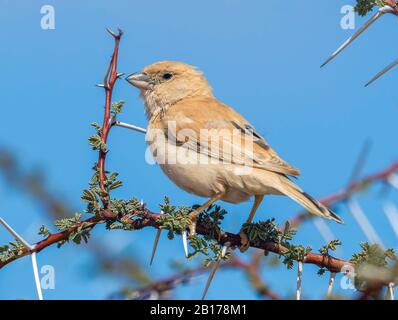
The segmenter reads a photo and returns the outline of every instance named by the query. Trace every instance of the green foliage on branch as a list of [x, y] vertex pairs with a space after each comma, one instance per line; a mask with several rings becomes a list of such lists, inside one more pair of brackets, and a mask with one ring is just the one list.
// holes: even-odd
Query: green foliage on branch
[[158, 220], [159, 226], [160, 224], [160, 229], [168, 229], [168, 238], [173, 239], [176, 234], [180, 234], [184, 230], [185, 230], [189, 223], [188, 215], [190, 211], [190, 207], [182, 206], [178, 207], [170, 204], [170, 200], [167, 196], [164, 199], [164, 204], [161, 204], [160, 207], [161, 211], [163, 214]]
[[124, 101], [116, 101], [118, 102], [113, 102], [111, 106], [111, 112], [113, 116], [115, 116], [123, 111], [122, 110], [122, 109], [125, 103]]
[[[386, 276], [390, 276], [391, 272], [388, 267], [394, 262], [396, 267], [398, 260], [393, 249], [384, 250], [377, 244], [370, 244], [366, 242], [360, 244], [361, 251], [352, 255], [351, 261], [355, 266], [355, 287], [359, 290], [364, 290], [369, 282], [374, 281], [382, 275]], [[372, 275], [368, 276], [370, 272]]]
[[383, 0], [357, 0], [357, 2], [354, 8], [354, 9], [360, 16], [364, 16], [371, 11], [377, 6], [380, 7], [385, 5]]
[[[334, 251], [338, 248], [336, 247], [342, 245], [342, 242], [339, 240], [332, 240], [327, 244], [322, 247], [318, 250], [322, 255], [327, 256], [329, 255], [329, 250]], [[320, 268], [318, 271], [318, 275], [322, 275], [328, 270], [325, 268]]]
[[24, 245], [18, 240], [14, 240], [16, 241], [11, 241], [6, 245], [4, 245], [0, 246], [0, 261], [3, 262], [16, 257], [22, 255], [22, 250], [24, 249]]
[[[243, 225], [243, 230], [246, 234], [253, 245], [258, 246], [263, 242], [273, 242], [286, 248], [280, 257], [283, 257], [283, 262], [289, 270], [293, 267], [295, 261], [303, 261], [305, 257], [312, 249], [310, 246], [296, 245], [290, 243], [296, 233], [296, 230], [292, 229], [288, 221], [286, 222], [283, 230], [280, 230], [274, 218], [265, 221], [261, 221], [256, 223], [246, 224]], [[269, 254], [266, 251], [265, 254]]]

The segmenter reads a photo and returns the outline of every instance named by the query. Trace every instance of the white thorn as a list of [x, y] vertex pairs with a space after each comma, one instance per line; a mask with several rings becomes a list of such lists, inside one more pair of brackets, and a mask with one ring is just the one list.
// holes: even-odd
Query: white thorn
[[187, 236], [187, 232], [185, 229], [184, 232], [183, 230], [181, 234], [182, 236], [183, 247], [184, 249], [185, 257], [188, 257], [188, 251]]
[[116, 35], [110, 28], [106, 28], [107, 32], [111, 34], [112, 36], [116, 37]]
[[153, 247], [150, 261], [150, 265], [152, 265], [154, 259], [158, 244], [161, 234], [162, 229], [158, 229], [156, 234]]
[[383, 206], [384, 212], [385, 213], [394, 232], [396, 237], [398, 238], [398, 210], [396, 206], [392, 202], [388, 201], [389, 202], [386, 201]]
[[388, 284], [388, 296], [389, 300], [395, 300], [394, 289], [395, 283], [392, 283], [392, 282]]
[[212, 267], [210, 271], [209, 276], [207, 280], [205, 288], [202, 294], [201, 300], [204, 300], [205, 298], [211, 283], [218, 268], [220, 264], [221, 260], [220, 258], [219, 260], [218, 260], [214, 262], [213, 263]]
[[328, 283], [327, 296], [329, 299], [332, 295], [334, 284], [336, 276], [336, 273], [335, 272], [331, 272], [330, 275], [329, 281]]
[[103, 84], [96, 84], [96, 87], [105, 88], [105, 85]]
[[356, 221], [367, 238], [369, 242], [374, 243], [376, 243], [380, 245], [383, 250], [385, 247], [381, 239], [372, 225], [369, 221], [362, 209], [357, 201], [350, 199], [347, 204], [349, 209], [354, 217]]
[[387, 66], [373, 77], [369, 82], [365, 84], [365, 87], [369, 86], [371, 84], [382, 76], [393, 68], [397, 65], [398, 65], [398, 59], [396, 60]]
[[326, 220], [321, 218], [315, 217], [313, 220], [313, 222], [315, 226], [318, 230], [324, 240], [328, 243], [336, 238], [334, 234], [329, 226], [326, 222]]
[[123, 73], [117, 73], [117, 77], [119, 78], [123, 76], [125, 74]]
[[398, 190], [398, 175], [394, 173], [392, 174], [387, 178], [387, 182], [393, 187]]
[[202, 294], [202, 295], [201, 299], [204, 300], [208, 291], [208, 290], [216, 272], [217, 271], [221, 261], [225, 256], [227, 252], [229, 247], [230, 247], [230, 243], [228, 242], [226, 242], [223, 246], [221, 250], [221, 258], [214, 262], [210, 271], [209, 276], [207, 280], [205, 288]]
[[30, 251], [33, 250], [34, 247], [31, 245], [14, 230], [11, 226], [7, 224], [5, 220], [0, 217], [0, 222], [15, 238], [16, 239], [20, 241], [25, 247], [27, 249]]
[[[332, 60], [342, 51], [350, 44], [360, 35], [370, 26], [376, 21], [384, 14], [388, 12], [385, 7], [381, 7], [378, 12], [373, 16], [360, 28], [350, 37], [326, 60], [321, 66], [322, 67], [329, 63]], [[390, 6], [389, 8], [392, 10]]]
[[302, 261], [298, 261], [297, 278], [297, 283], [296, 296], [296, 300], [301, 300], [302, 286], [302, 275], [303, 265]]
[[158, 292], [156, 290], [152, 290], [150, 293], [150, 294], [148, 298], [148, 300], [159, 300], [160, 296]]
[[39, 300], [43, 300], [43, 295], [42, 293], [40, 280], [38, 270], [36, 255], [36, 252], [32, 252], [31, 256], [33, 271], [36, 288]]
[[221, 250], [221, 257], [224, 258], [227, 252], [227, 251], [230, 246], [230, 242], [226, 242], [223, 246]]
[[118, 121], [117, 120], [114, 124], [117, 126], [122, 127], [139, 132], [144, 133], [146, 133], [146, 129], [133, 125], [125, 123]]

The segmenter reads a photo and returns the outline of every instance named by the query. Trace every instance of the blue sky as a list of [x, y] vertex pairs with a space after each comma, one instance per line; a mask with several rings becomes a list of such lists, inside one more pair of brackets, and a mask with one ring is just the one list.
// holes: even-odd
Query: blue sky
[[[362, 85], [397, 56], [397, 42], [392, 40], [397, 21], [393, 16], [385, 17], [327, 67], [320, 69], [320, 64], [354, 31], [340, 29], [341, 7], [355, 1], [303, 1], [286, 4], [277, 0], [161, 1], [35, 1], [0, 1], [1, 112], [0, 147], [10, 148], [21, 160], [26, 168], [40, 167], [45, 171], [50, 189], [62, 196], [76, 211], [84, 208], [79, 198], [91, 174], [90, 168], [98, 156], [88, 147], [87, 138], [93, 132], [89, 122], [102, 120], [103, 92], [93, 85], [102, 80], [114, 44], [104, 29], [121, 27], [125, 33], [121, 44], [119, 70], [128, 74], [139, 70], [146, 65], [161, 60], [179, 60], [198, 66], [205, 74], [219, 99], [235, 108], [254, 124], [283, 158], [301, 169], [302, 173], [299, 183], [307, 192], [318, 197], [338, 190], [346, 184], [357, 156], [365, 140], [370, 139], [373, 145], [363, 173], [368, 173], [381, 169], [398, 157], [396, 120], [398, 108], [396, 89], [397, 71], [392, 71], [367, 89]], [[168, 195], [174, 204], [190, 205], [204, 200], [179, 190], [166, 178], [158, 167], [147, 164], [144, 158], [145, 147], [144, 136], [117, 127], [110, 134], [108, 168], [119, 172], [125, 186], [114, 195], [127, 198], [133, 195], [144, 200], [152, 210]], [[39, 263], [54, 265], [56, 272], [56, 289], [43, 292], [50, 299], [100, 299], [127, 282], [123, 279], [111, 278], [95, 272], [92, 256], [85, 247], [70, 245], [62, 249], [50, 248], [38, 256]], [[32, 242], [39, 239], [35, 232], [41, 224], [51, 222], [36, 203], [0, 181], [1, 215]], [[132, 255], [145, 265], [149, 259], [154, 229], [135, 232], [106, 232], [98, 228], [90, 241], [100, 241], [114, 255]], [[0, 299], [36, 298], [29, 258], [24, 258], [0, 270]], [[218, 273], [207, 298], [256, 298], [246, 281], [237, 271]], [[397, 240], [382, 211], [382, 202], [375, 187], [371, 192], [358, 196], [369, 218], [388, 246], [397, 247]], [[115, 89], [115, 100], [122, 99], [126, 101], [125, 111], [120, 118], [124, 121], [145, 127], [146, 121], [138, 91], [122, 80]], [[343, 205], [342, 210], [346, 225], [328, 224], [344, 245], [340, 256], [348, 258], [366, 238]], [[169, 261], [184, 258], [180, 240], [161, 239], [156, 264], [149, 271], [156, 279], [170, 274]], [[269, 197], [262, 204], [256, 219], [275, 217], [281, 223], [295, 214], [301, 208], [289, 199]], [[264, 279], [278, 292], [288, 294], [294, 291], [295, 272], [281, 268], [277, 270], [264, 269]], [[310, 298], [321, 297], [328, 280], [316, 276], [316, 268], [309, 266], [304, 269], [304, 295]], [[222, 204], [230, 213], [224, 228], [237, 233], [252, 203], [237, 205]], [[310, 221], [300, 228], [295, 242], [310, 244], [316, 249], [325, 243], [317, 230]], [[55, 7], [56, 30], [40, 29], [40, 7], [46, 3]], [[198, 298], [206, 280], [200, 276], [192, 285], [178, 290], [177, 298]], [[10, 240], [8, 234], [0, 229], [0, 244]], [[365, 21], [357, 17], [356, 28]], [[185, 262], [193, 267], [197, 261]]]

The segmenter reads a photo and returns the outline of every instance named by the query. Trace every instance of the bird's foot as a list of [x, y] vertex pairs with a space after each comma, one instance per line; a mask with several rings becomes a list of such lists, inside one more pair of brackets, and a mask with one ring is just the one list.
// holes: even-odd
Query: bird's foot
[[241, 244], [239, 248], [242, 253], [246, 251], [247, 251], [250, 246], [250, 241], [247, 235], [242, 228], [239, 233], [239, 234], [241, 238]]
[[195, 236], [196, 232], [196, 228], [198, 216], [199, 216], [200, 212], [196, 210], [194, 210], [194, 211], [190, 213], [188, 217], [189, 221], [187, 227], [189, 231], [189, 236], [191, 237]]

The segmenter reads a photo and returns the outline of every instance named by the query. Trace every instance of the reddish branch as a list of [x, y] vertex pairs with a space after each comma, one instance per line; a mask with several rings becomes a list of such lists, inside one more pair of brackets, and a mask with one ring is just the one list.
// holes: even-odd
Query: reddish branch
[[[112, 97], [114, 86], [116, 81], [119, 77], [119, 73], [117, 71], [117, 66], [119, 47], [120, 40], [123, 34], [122, 30], [119, 29], [117, 35], [108, 29], [108, 32], [114, 37], [115, 43], [113, 54], [109, 66], [105, 75], [103, 84], [105, 91], [105, 107], [104, 116], [101, 134], [101, 140], [104, 145], [106, 145], [108, 136], [111, 126], [111, 111]], [[100, 147], [98, 163], [97, 164], [100, 174], [100, 179], [99, 186], [102, 191], [106, 192], [105, 187], [106, 176], [105, 169], [105, 163], [106, 155], [107, 151]], [[105, 209], [108, 205], [107, 201], [102, 200]]]
[[[106, 145], [109, 132], [111, 128], [111, 117], [110, 119], [111, 112], [112, 96], [115, 83], [120, 76], [120, 75], [117, 71], [117, 65], [120, 40], [123, 34], [122, 30], [119, 29], [117, 34], [108, 29], [106, 30], [111, 34], [115, 41], [114, 48], [111, 60], [104, 78], [103, 85], [105, 92], [104, 121], [103, 119], [101, 134], [101, 140], [104, 145]], [[38, 252], [51, 245], [61, 241], [68, 240], [70, 235], [77, 231], [78, 228], [83, 225], [86, 228], [93, 228], [98, 223], [102, 221], [102, 217], [95, 216], [81, 222], [70, 228], [58, 233], [52, 234], [47, 238], [35, 244], [33, 251]], [[106, 193], [105, 184], [106, 178], [105, 167], [106, 151], [100, 146], [99, 153], [99, 158], [97, 164], [100, 174], [99, 188]], [[18, 258], [30, 253], [28, 249], [24, 248], [20, 250], [19, 254], [11, 258], [5, 262], [0, 262], [0, 268]], [[108, 202], [102, 198], [105, 214], [107, 211]]]
[[[242, 271], [247, 277], [251, 285], [254, 289], [261, 297], [276, 300], [280, 299], [279, 295], [267, 287], [261, 279], [260, 271], [262, 254], [253, 254], [250, 261], [246, 262], [234, 256], [228, 261], [220, 263], [218, 270], [219, 269], [237, 269]], [[135, 294], [134, 298], [147, 296], [155, 292], [161, 298], [165, 294], [180, 285], [189, 282], [194, 277], [208, 272], [209, 267], [201, 266], [197, 266], [199, 267], [183, 270], [167, 278], [155, 281], [149, 284], [133, 290], [132, 293]]]
[[387, 6], [388, 5], [394, 9], [394, 14], [397, 15], [398, 15], [398, 5], [396, 1], [394, 0], [384, 0], [384, 2]]
[[[354, 182], [345, 190], [336, 193], [321, 200], [328, 205], [347, 199], [347, 197], [367, 186], [378, 181], [386, 181], [391, 174], [398, 170], [398, 161], [392, 164], [386, 169]], [[92, 228], [97, 224], [102, 221], [102, 217], [94, 216], [80, 223], [75, 226], [58, 233], [53, 234], [36, 244], [32, 251], [39, 252], [47, 247], [57, 243], [63, 240], [67, 240], [71, 234], [75, 232], [83, 223], [85, 228]], [[347, 261], [332, 257], [314, 253], [309, 253], [305, 258], [304, 263], [314, 264], [320, 267], [323, 267], [333, 272], [340, 272], [343, 266], [351, 264]], [[135, 229], [141, 229], [147, 227], [159, 228], [159, 224], [157, 220], [161, 215], [143, 208], [142, 218], [128, 221]], [[283, 254], [286, 248], [276, 243], [269, 241], [264, 241], [256, 245], [251, 245], [252, 247], [272, 252], [278, 254]], [[221, 244], [228, 242], [233, 246], [240, 246], [240, 235], [226, 232], [219, 242]], [[0, 263], [0, 268], [17, 259], [29, 253], [26, 249], [23, 249], [20, 255], [14, 257], [6, 261]], [[210, 231], [206, 225], [198, 224], [197, 229], [197, 234], [208, 235]], [[299, 218], [300, 222], [305, 218]]]

